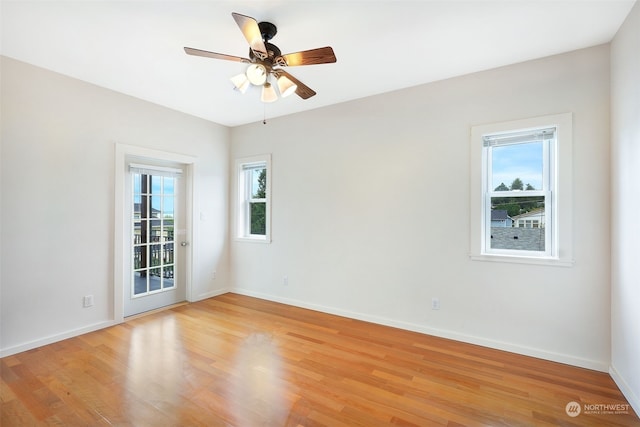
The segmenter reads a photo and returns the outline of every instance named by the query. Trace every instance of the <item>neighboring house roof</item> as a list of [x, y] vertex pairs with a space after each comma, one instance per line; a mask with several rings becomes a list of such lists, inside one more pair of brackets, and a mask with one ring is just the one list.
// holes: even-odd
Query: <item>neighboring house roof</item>
[[[513, 217], [514, 221], [515, 220], [533, 216], [537, 216], [544, 215], [545, 208], [538, 208], [527, 212]], [[493, 220], [493, 215], [492, 218]]]
[[491, 220], [494, 221], [503, 221], [509, 219], [509, 217], [507, 213], [507, 210], [492, 210], [491, 213]]

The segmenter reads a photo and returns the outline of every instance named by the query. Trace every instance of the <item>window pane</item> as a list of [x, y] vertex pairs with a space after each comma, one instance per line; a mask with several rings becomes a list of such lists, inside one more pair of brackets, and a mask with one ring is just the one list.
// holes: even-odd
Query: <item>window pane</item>
[[164, 194], [171, 195], [173, 195], [175, 191], [175, 178], [171, 177], [164, 177]]
[[152, 218], [159, 218], [162, 207], [161, 202], [162, 204], [162, 200], [160, 196], [151, 196], [153, 197], [149, 197], [151, 204], [151, 210], [150, 214]]
[[149, 291], [155, 291], [161, 289], [161, 268], [154, 268], [149, 270]]
[[544, 196], [537, 196], [533, 197], [513, 197], [507, 198], [491, 197], [491, 229], [490, 244], [492, 249], [499, 249], [533, 251], [545, 251], [545, 229], [546, 221]]
[[259, 235], [266, 235], [266, 202], [256, 202], [250, 204], [250, 234]]
[[161, 220], [157, 219], [156, 220], [152, 220], [148, 221], [150, 223], [151, 231], [150, 229], [150, 234], [148, 237], [148, 242], [153, 242], [153, 243], [162, 241], [161, 240]]
[[149, 258], [150, 262], [150, 266], [153, 267], [160, 266], [161, 264], [162, 256], [162, 252], [161, 245], [150, 245], [149, 248], [150, 252], [150, 256]]
[[134, 218], [139, 219], [137, 218], [141, 218], [142, 199], [140, 195], [134, 195], [133, 200], [134, 214]]
[[261, 168], [259, 169], [251, 169], [251, 198], [265, 198], [266, 190], [266, 168]]
[[138, 244], [142, 243], [141, 237], [142, 231], [142, 226], [141, 221], [140, 221], [135, 220], [133, 224], [133, 237], [134, 235], [133, 242], [134, 244]]
[[174, 197], [164, 197], [163, 208], [163, 218], [167, 219], [174, 218]]
[[149, 178], [151, 182], [151, 187], [150, 192], [154, 194], [155, 195], [159, 195], [161, 192], [161, 184], [163, 177], [159, 176], [154, 176], [150, 175]]
[[141, 192], [141, 175], [139, 174], [133, 174], [133, 183], [134, 187], [133, 190], [134, 194], [140, 194]]
[[495, 191], [520, 190], [543, 190], [543, 149], [542, 142], [536, 142], [524, 143], [509, 145], [497, 146], [491, 147], [491, 189]]
[[164, 249], [163, 256], [163, 265], [172, 264], [174, 263], [174, 256], [173, 243], [169, 243], [164, 245], [162, 246], [164, 246], [163, 251]]
[[163, 231], [164, 235], [164, 240], [167, 241], [174, 241], [174, 224], [173, 220], [164, 220], [164, 227]]
[[137, 295], [148, 292], [147, 285], [148, 287], [147, 276], [146, 271], [136, 271], [134, 274], [134, 295]]
[[163, 288], [170, 288], [174, 287], [175, 283], [174, 282], [174, 270], [173, 266], [167, 266], [163, 268]]

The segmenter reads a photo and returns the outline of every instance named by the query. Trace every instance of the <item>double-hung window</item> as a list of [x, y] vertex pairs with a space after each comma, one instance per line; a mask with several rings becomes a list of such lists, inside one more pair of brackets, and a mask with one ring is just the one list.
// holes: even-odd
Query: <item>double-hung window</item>
[[473, 259], [497, 261], [508, 261], [571, 265], [571, 113], [473, 127], [471, 139], [471, 255]]
[[[488, 254], [492, 253], [510, 255], [551, 257], [554, 249], [552, 234], [554, 227], [553, 223], [555, 167], [554, 157], [556, 142], [556, 127], [523, 130], [501, 133], [487, 134], [482, 137], [484, 186], [483, 211], [485, 220], [484, 235], [484, 252]], [[505, 222], [498, 225], [491, 219], [496, 217], [507, 218]]]
[[237, 161], [238, 202], [237, 207], [237, 238], [266, 242], [270, 242], [270, 156], [264, 155], [241, 159]]

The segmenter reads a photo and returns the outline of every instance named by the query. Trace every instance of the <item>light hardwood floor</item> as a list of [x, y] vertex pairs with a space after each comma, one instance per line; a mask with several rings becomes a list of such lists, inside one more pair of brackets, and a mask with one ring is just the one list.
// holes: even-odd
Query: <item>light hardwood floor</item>
[[[229, 294], [133, 319], [116, 326], [1, 359], [1, 426], [72, 426], [307, 426], [503, 426], [640, 426], [640, 421], [607, 374], [321, 313], [234, 294]], [[583, 412], [574, 418], [567, 415], [566, 405], [575, 400]], [[625, 414], [608, 414], [602, 405], [618, 403]]]

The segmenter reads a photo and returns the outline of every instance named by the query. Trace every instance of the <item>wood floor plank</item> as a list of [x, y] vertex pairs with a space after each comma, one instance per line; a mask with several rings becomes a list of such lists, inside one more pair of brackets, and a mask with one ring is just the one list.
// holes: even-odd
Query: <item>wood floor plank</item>
[[[589, 404], [628, 404], [608, 374], [327, 314], [235, 294], [226, 294], [206, 300], [134, 318], [122, 324], [0, 359], [0, 409], [2, 426], [98, 426], [105, 425], [250, 427], [257, 426], [326, 427], [425, 426], [640, 426], [640, 421], [629, 405], [625, 413], [615, 414], [587, 410]], [[586, 409], [575, 418], [568, 416], [564, 407], [573, 400]]]

